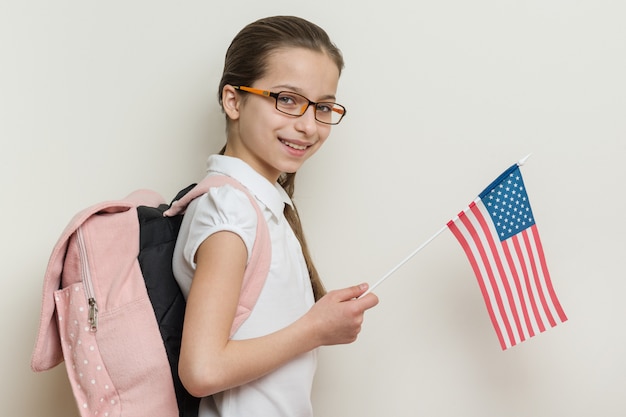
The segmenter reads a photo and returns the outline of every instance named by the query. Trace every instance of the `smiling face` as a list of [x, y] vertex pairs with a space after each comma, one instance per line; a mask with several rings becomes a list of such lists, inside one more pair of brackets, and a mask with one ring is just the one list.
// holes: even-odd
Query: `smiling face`
[[[273, 98], [260, 96], [238, 91], [228, 84], [222, 91], [223, 108], [230, 120], [225, 154], [240, 158], [271, 182], [275, 182], [282, 173], [295, 173], [305, 161], [318, 151], [330, 134], [331, 126], [315, 121], [314, 106], [309, 107], [303, 116], [297, 117], [287, 115], [276, 110], [276, 103]], [[291, 47], [277, 50], [270, 54], [267, 59], [265, 75], [253, 83], [250, 87], [266, 90], [273, 92], [290, 91], [298, 93], [313, 101], [334, 101], [339, 78], [339, 70], [334, 61], [323, 52]]]

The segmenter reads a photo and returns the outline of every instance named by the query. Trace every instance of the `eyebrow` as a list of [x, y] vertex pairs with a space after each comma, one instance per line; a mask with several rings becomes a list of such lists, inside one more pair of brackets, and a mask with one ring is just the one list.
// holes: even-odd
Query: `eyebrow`
[[[280, 89], [282, 89], [289, 90], [302, 95], [304, 96], [303, 90], [299, 88], [292, 85], [286, 84], [280, 84], [282, 85], [277, 85], [271, 88], [273, 89], [277, 89], [283, 91], [285, 91]], [[319, 100], [323, 101], [330, 100], [334, 101], [336, 100], [336, 96], [332, 94], [322, 96]]]

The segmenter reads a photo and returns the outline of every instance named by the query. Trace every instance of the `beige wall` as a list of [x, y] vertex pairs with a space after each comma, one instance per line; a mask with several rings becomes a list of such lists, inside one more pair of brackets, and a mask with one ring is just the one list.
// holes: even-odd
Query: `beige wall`
[[42, 279], [50, 250], [73, 213], [100, 200], [121, 197], [137, 187], [153, 188], [167, 196], [202, 176], [206, 156], [222, 146], [224, 125], [214, 96], [225, 48], [236, 31], [253, 19], [271, 14], [298, 14], [324, 26], [344, 52], [347, 64], [338, 94], [349, 114], [317, 157], [301, 171], [297, 196], [316, 260], [329, 288], [376, 280], [450, 219], [501, 171], [526, 154], [534, 153], [523, 169], [555, 286], [570, 321], [504, 353], [500, 350], [470, 268], [452, 235], [446, 232], [377, 289], [382, 304], [370, 313], [357, 344], [323, 349], [313, 398], [319, 416], [492, 416], [523, 417], [624, 416], [626, 388], [624, 242], [626, 127], [625, 3], [610, 0], [450, 1], [230, 2], [225, 5], [204, 1], [4, 1], [0, 5], [0, 174], [2, 202], [1, 269], [5, 289], [0, 314], [3, 335], [0, 416], [65, 417], [77, 415], [63, 366], [41, 375], [30, 372], [29, 363], [39, 317]]

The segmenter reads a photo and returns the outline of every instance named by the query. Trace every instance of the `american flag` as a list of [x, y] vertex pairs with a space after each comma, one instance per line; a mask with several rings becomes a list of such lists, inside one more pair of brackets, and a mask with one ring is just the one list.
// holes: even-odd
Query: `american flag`
[[447, 225], [463, 248], [475, 274], [493, 326], [503, 350], [509, 348], [567, 320], [552, 285], [539, 235], [519, 166], [515, 164], [503, 173], [480, 194], [470, 205], [455, 218], [449, 221]]

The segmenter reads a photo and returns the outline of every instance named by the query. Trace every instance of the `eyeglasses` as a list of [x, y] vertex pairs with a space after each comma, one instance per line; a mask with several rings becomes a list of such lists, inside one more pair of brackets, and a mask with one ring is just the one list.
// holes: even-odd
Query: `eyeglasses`
[[235, 89], [246, 92], [267, 97], [271, 97], [275, 99], [276, 103], [276, 109], [285, 114], [298, 117], [302, 116], [307, 110], [310, 105], [314, 105], [315, 113], [315, 118], [318, 122], [331, 125], [335, 125], [339, 123], [346, 114], [346, 110], [344, 106], [333, 102], [314, 102], [303, 96], [297, 93], [286, 91], [275, 93], [265, 90], [242, 86], [233, 86]]

